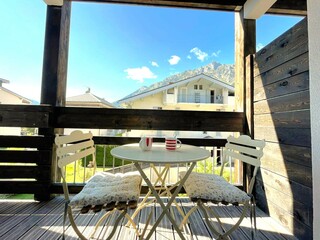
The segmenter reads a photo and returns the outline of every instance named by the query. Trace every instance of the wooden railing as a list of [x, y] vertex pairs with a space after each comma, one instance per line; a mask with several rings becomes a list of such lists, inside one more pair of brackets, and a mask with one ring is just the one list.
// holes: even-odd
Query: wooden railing
[[[115, 109], [81, 108], [43, 106], [13, 105], [0, 105], [0, 127], [26, 127], [39, 128], [40, 136], [8, 136], [0, 135], [0, 178], [1, 184], [0, 193], [33, 193], [39, 196], [39, 199], [44, 199], [48, 194], [61, 192], [61, 186], [52, 183], [52, 178], [55, 166], [55, 162], [52, 159], [54, 135], [55, 129], [64, 128], [111, 129], [156, 130], [199, 131], [243, 132], [244, 124], [244, 113], [232, 112], [187, 111], [155, 110]], [[94, 137], [95, 144], [116, 145], [138, 142], [140, 138], [128, 137]], [[224, 146], [226, 140], [220, 139], [204, 139], [184, 138], [183, 143], [199, 146]], [[75, 187], [75, 192], [79, 189]]]

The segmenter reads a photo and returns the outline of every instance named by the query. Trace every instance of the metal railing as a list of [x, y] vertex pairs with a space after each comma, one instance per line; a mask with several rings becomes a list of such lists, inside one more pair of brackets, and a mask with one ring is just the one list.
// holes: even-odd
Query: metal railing
[[[96, 145], [97, 150], [96, 155], [97, 167], [96, 172], [103, 171], [114, 173], [123, 173], [136, 170], [132, 162], [116, 159], [110, 155], [110, 150], [116, 146], [104, 145]], [[74, 162], [66, 167], [66, 173], [68, 183], [81, 184], [85, 183], [94, 173], [91, 160], [86, 158], [81, 161]], [[223, 147], [203, 147], [211, 152], [211, 155], [208, 159], [197, 162], [197, 164], [194, 171], [199, 172], [213, 174], [220, 174], [221, 159], [223, 156]], [[188, 164], [172, 164], [166, 180], [166, 184], [170, 185], [177, 182], [179, 172], [187, 170], [189, 166]], [[224, 176], [230, 183], [234, 183], [234, 172], [235, 170], [232, 164], [229, 164], [229, 167], [225, 168], [224, 172]], [[153, 171], [148, 164], [144, 164], [142, 167], [149, 179], [153, 180], [157, 178], [156, 174]], [[62, 182], [59, 179], [59, 173], [57, 168], [55, 172], [56, 174], [55, 178], [57, 183]], [[155, 166], [161, 170], [164, 166], [160, 164]]]

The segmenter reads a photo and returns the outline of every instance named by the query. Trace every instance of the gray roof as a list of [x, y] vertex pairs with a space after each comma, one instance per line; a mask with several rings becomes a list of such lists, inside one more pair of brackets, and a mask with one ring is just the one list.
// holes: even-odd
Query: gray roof
[[66, 101], [70, 103], [70, 102], [74, 102], [91, 103], [100, 103], [106, 105], [110, 107], [114, 107], [115, 106], [111, 103], [102, 98], [99, 97], [93, 94], [89, 91], [88, 91], [85, 93], [80, 95], [69, 97], [67, 97]]

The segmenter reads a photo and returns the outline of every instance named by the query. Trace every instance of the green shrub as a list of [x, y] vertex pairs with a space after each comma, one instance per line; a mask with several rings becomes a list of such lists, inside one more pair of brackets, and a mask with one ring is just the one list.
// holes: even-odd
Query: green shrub
[[[113, 157], [110, 152], [110, 151], [117, 146], [114, 145], [96, 145], [96, 161], [97, 167], [102, 167], [103, 165], [106, 167], [112, 167], [113, 165]], [[91, 156], [84, 159], [82, 161], [82, 165], [83, 167], [85, 162], [87, 166], [91, 160], [92, 162], [92, 156]], [[122, 166], [123, 165], [122, 160], [118, 159], [115, 159], [114, 167]], [[131, 163], [128, 161], [124, 161], [124, 165], [125, 164]], [[105, 154], [105, 158], [104, 156]], [[105, 160], [105, 164], [104, 162]]]

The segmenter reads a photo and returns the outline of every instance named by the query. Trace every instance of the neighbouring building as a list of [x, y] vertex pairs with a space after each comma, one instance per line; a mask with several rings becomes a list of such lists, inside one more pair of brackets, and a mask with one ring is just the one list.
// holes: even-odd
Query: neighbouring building
[[[215, 78], [202, 73], [197, 75], [173, 82], [164, 81], [143, 90], [137, 91], [118, 101], [119, 105], [125, 108], [138, 109], [180, 110], [216, 111], [234, 111], [234, 86]], [[170, 136], [174, 135], [180, 137], [224, 137], [231, 134], [218, 132], [213, 133], [201, 132], [185, 132], [177, 131], [173, 132], [165, 131], [150, 131], [131, 130], [126, 132], [126, 136], [135, 136], [148, 135], [160, 137]]]
[[[101, 108], [114, 108], [115, 106], [111, 103], [104, 99], [97, 96], [92, 93], [91, 92], [90, 88], [88, 88], [86, 92], [82, 94], [75, 96], [67, 97], [66, 100], [66, 106], [69, 107], [76, 107]], [[116, 136], [117, 134], [121, 134], [122, 130], [108, 129], [80, 129], [83, 131], [91, 131], [93, 135], [98, 136]], [[64, 134], [68, 134], [75, 129], [64, 129]]]
[[126, 108], [141, 109], [152, 109], [175, 110], [188, 110], [211, 111], [234, 111], [234, 87], [231, 85], [218, 79], [214, 78], [204, 74], [200, 74], [195, 76], [174, 82], [167, 82], [157, 87], [151, 87], [139, 92], [135, 94], [132, 94], [118, 101], [121, 106]]
[[[2, 78], [0, 78], [0, 104], [12, 104], [16, 105], [23, 104], [32, 104], [32, 100], [31, 100], [16, 93], [4, 87], [3, 86], [4, 83], [9, 85], [10, 81]], [[0, 135], [21, 135], [22, 133], [21, 128], [19, 127], [0, 127]]]

